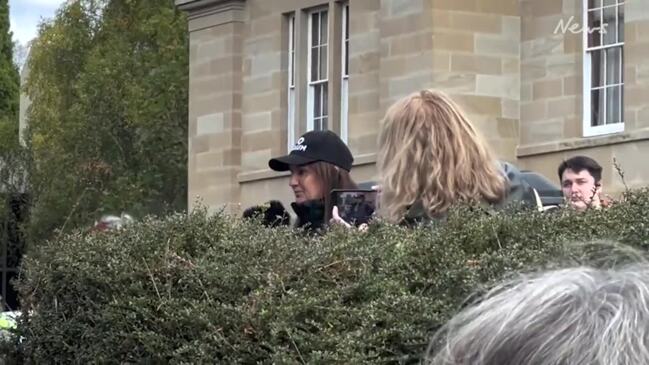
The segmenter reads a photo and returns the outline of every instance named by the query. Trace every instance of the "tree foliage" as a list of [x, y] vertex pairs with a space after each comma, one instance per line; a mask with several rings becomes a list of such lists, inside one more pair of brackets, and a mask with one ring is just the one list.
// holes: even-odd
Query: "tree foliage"
[[33, 168], [30, 174], [33, 203], [30, 229], [33, 239], [47, 238], [56, 229], [66, 229], [89, 224], [101, 213], [127, 211], [136, 215], [166, 213], [186, 208], [188, 41], [185, 16], [174, 8], [173, 0], [81, 0], [61, 6], [54, 19], [41, 25], [38, 37], [32, 47], [29, 62], [30, 74], [26, 89], [32, 101], [27, 137], [33, 156]]
[[19, 77], [17, 68], [13, 61], [13, 47], [12, 34], [10, 30], [9, 11], [8, 0], [0, 0], [0, 120], [4, 123], [9, 123], [14, 121], [18, 114], [19, 92]]

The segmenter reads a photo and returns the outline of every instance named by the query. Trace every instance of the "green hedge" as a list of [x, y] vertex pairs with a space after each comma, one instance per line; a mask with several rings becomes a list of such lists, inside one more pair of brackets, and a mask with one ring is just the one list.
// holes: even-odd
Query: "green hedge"
[[377, 223], [366, 234], [335, 229], [325, 236], [308, 238], [286, 228], [268, 229], [255, 222], [246, 222], [220, 215], [208, 217], [204, 212], [146, 221], [119, 233], [75, 234], [52, 241], [27, 257], [19, 287], [25, 308], [30, 314], [19, 323], [18, 335], [23, 337], [13, 356], [30, 363], [222, 363], [230, 364], [407, 363], [418, 363], [433, 332], [449, 318], [475, 290], [516, 271], [570, 264], [589, 259], [581, 247], [564, 243], [608, 239], [643, 248], [649, 240], [649, 191], [630, 193], [627, 200], [606, 210], [577, 214], [567, 211], [551, 213], [513, 212], [490, 215], [469, 207], [455, 210], [444, 224], [410, 229]]

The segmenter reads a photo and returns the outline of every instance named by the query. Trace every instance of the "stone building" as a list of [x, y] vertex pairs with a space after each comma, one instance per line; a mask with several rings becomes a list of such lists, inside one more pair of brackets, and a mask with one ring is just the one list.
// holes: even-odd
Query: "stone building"
[[643, 156], [649, 152], [649, 61], [649, 31], [649, 0], [176, 0], [176, 5], [188, 14], [190, 41], [189, 150], [189, 206], [199, 199], [214, 209], [225, 205], [232, 209], [278, 198], [285, 203], [292, 201], [286, 174], [269, 171], [267, 160], [284, 153], [297, 136], [309, 129], [328, 128], [338, 133], [348, 143], [356, 159], [352, 174], [358, 182], [376, 179], [375, 158], [378, 124], [385, 110], [395, 100], [421, 88], [436, 88], [447, 92], [466, 109], [471, 118], [502, 159], [517, 163], [521, 168], [535, 170], [556, 181], [556, 166], [570, 155], [585, 154], [596, 158], [605, 168], [603, 181], [607, 192], [620, 192], [624, 186], [613, 165], [614, 158], [621, 164], [628, 186], [645, 185], [649, 179], [649, 166]]

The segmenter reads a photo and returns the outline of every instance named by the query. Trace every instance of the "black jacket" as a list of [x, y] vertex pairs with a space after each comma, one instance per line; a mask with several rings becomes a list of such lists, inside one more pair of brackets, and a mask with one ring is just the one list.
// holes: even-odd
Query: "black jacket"
[[303, 228], [308, 231], [315, 233], [321, 231], [326, 226], [327, 222], [325, 222], [325, 208], [323, 200], [312, 200], [301, 203], [291, 203], [291, 207], [297, 215], [296, 228]]

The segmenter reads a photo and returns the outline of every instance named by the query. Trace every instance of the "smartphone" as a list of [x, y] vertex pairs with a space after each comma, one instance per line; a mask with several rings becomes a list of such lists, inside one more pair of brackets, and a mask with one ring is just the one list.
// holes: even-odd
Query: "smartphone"
[[378, 192], [376, 190], [356, 189], [335, 189], [331, 191], [332, 197], [332, 203], [337, 206], [340, 217], [347, 222], [351, 224], [358, 225], [369, 222], [375, 211], [377, 206], [377, 196]]

